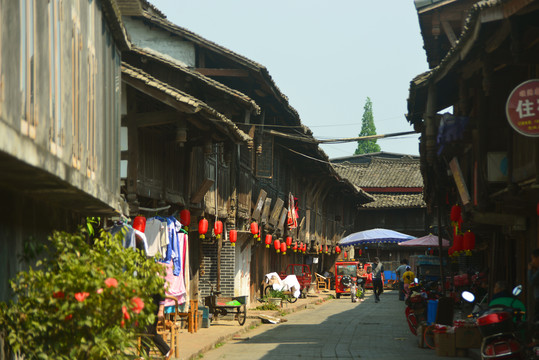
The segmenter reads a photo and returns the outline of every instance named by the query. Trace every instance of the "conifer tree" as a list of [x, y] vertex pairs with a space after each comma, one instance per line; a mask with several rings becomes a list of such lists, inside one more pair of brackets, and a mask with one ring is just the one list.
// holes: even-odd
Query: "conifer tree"
[[[360, 137], [372, 135], [376, 135], [376, 129], [374, 123], [372, 108], [372, 104], [371, 99], [367, 97], [364, 107], [364, 112], [362, 118], [362, 125], [360, 134], [358, 136]], [[355, 151], [355, 155], [377, 152], [380, 152], [381, 150], [380, 146], [375, 142], [377, 142], [376, 138], [371, 140], [359, 140], [357, 149]]]

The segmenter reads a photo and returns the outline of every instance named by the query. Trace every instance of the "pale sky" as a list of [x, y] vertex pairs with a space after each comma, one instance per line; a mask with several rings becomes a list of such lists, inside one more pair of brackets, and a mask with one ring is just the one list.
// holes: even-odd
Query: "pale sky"
[[[290, 103], [299, 113], [302, 123], [309, 127], [317, 139], [356, 137], [361, 129], [361, 120], [366, 97], [372, 100], [375, 125], [378, 135], [413, 130], [404, 117], [410, 80], [428, 69], [416, 11], [412, 0], [342, 0], [336, 1], [304, 0], [274, 0], [270, 1], [244, 0], [150, 0], [172, 22], [265, 66], [279, 88], [289, 99]], [[410, 135], [405, 137], [378, 140], [382, 151], [418, 155], [418, 135]], [[358, 145], [354, 143], [321, 146], [330, 158], [352, 155]]]

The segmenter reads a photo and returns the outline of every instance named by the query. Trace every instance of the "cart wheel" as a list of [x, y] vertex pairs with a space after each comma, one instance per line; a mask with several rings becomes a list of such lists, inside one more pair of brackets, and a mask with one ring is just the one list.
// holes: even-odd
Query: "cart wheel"
[[271, 294], [270, 293], [273, 289], [271, 285], [269, 285], [264, 288], [264, 296], [267, 297]]
[[245, 324], [246, 318], [246, 306], [247, 305], [243, 304], [238, 308], [237, 318], [239, 325], [242, 326]]
[[291, 295], [292, 296], [287, 297], [287, 301], [290, 303], [294, 303], [298, 300], [297, 299], [295, 296]]

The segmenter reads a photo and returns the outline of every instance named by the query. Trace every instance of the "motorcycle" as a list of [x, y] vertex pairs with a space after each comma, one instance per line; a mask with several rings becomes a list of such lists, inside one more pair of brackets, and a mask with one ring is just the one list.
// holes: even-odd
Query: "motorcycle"
[[[476, 312], [472, 312], [472, 316], [476, 319], [477, 326], [483, 337], [480, 351], [482, 359], [495, 359], [499, 360], [512, 359], [539, 359], [539, 345], [532, 344], [528, 345], [526, 330], [526, 324], [523, 320], [524, 312], [510, 307], [499, 307], [497, 306]], [[464, 291], [461, 296], [467, 302], [473, 303], [476, 297], [470, 292]], [[522, 292], [522, 286], [520, 285], [513, 289], [513, 296], [517, 297]]]
[[409, 288], [411, 292], [405, 302], [406, 306], [405, 310], [405, 314], [408, 325], [412, 334], [417, 335], [417, 329], [419, 325], [427, 320], [427, 310], [428, 300], [438, 299], [441, 295], [437, 290], [437, 282], [429, 282], [425, 284], [419, 283], [418, 279], [416, 278]]
[[365, 289], [364, 288], [365, 279], [358, 277], [356, 281], [352, 281], [351, 288], [351, 302], [357, 302], [363, 297]]

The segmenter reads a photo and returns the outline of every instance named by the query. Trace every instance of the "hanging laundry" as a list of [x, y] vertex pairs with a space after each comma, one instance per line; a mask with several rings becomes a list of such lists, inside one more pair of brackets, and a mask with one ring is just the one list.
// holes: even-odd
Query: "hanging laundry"
[[[182, 304], [186, 302], [186, 290], [183, 277], [174, 275], [174, 267], [172, 263], [163, 263], [159, 263], [164, 266], [165, 270], [165, 295], [171, 296], [177, 299], [179, 304]], [[174, 306], [174, 301], [170, 299], [165, 299], [165, 307]]]
[[153, 257], [157, 255], [157, 254], [162, 255], [162, 246], [166, 247], [168, 243], [167, 230], [167, 223], [165, 219], [156, 217], [148, 219], [146, 223], [145, 233], [148, 245], [148, 250], [147, 254], [149, 257]]
[[171, 262], [174, 266], [173, 272], [175, 276], [179, 276], [181, 272], [180, 251], [178, 237], [178, 233], [181, 229], [181, 224], [173, 217], [171, 216], [166, 219], [167, 221], [167, 229], [169, 237], [169, 243], [167, 246], [167, 253], [165, 257], [165, 262], [167, 263]]

